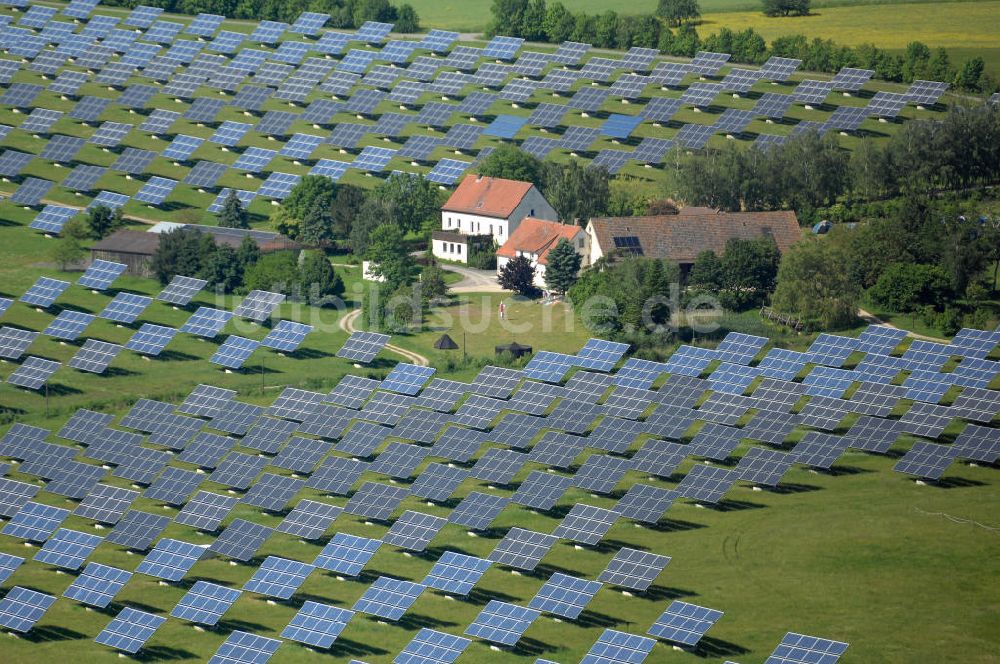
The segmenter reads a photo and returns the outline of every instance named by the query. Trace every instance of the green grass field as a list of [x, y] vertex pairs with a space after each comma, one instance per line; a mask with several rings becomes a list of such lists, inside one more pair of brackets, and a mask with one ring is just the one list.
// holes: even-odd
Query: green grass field
[[[994, 0], [921, 1], [893, 0], [813, 0], [811, 16], [770, 18], [759, 11], [760, 3], [752, 0], [704, 0], [700, 3], [702, 16], [698, 26], [699, 35], [706, 36], [724, 27], [736, 30], [752, 27], [769, 42], [780, 35], [797, 34], [828, 39], [847, 45], [873, 44], [889, 50], [902, 50], [910, 41], [919, 40], [930, 46], [947, 48], [954, 62], [960, 62], [974, 56], [982, 56], [991, 72], [1000, 71], [1000, 48], [997, 44], [1000, 33], [1000, 8]], [[426, 0], [415, 0], [411, 3], [418, 10], [422, 25], [471, 32], [483, 31], [491, 20], [491, 0], [469, 0], [465, 2]], [[573, 12], [601, 13], [609, 7], [621, 13], [637, 14], [655, 12], [657, 0], [640, 0], [621, 6], [610, 6], [601, 0], [566, 0], [562, 3]]]
[[[529, 630], [518, 649], [498, 652], [475, 640], [459, 662], [531, 662], [537, 656], [568, 663], [577, 661], [606, 626], [641, 634], [674, 598], [726, 611], [695, 652], [674, 651], [661, 642], [648, 661], [720, 663], [727, 659], [759, 664], [788, 629], [851, 642], [844, 664], [935, 662], [988, 663], [996, 660], [1000, 612], [991, 580], [1000, 572], [1000, 560], [994, 555], [999, 498], [994, 486], [996, 469], [954, 464], [941, 486], [919, 486], [890, 468], [912, 440], [904, 436], [888, 457], [848, 453], [832, 473], [813, 473], [795, 466], [786, 476], [781, 490], [758, 492], [741, 483], [718, 509], [702, 509], [681, 500], [654, 529], [619, 522], [595, 550], [558, 544], [534, 574], [514, 575], [496, 568], [487, 573], [469, 600], [453, 601], [427, 591], [400, 622], [386, 624], [357, 615], [327, 655], [286, 642], [271, 661], [281, 663], [360, 658], [373, 664], [385, 664], [424, 626], [459, 634], [489, 599], [527, 603], [553, 571], [564, 570], [593, 579], [623, 544], [664, 553], [674, 558], [649, 594], [627, 597], [609, 588], [602, 589], [579, 621], [558, 623], [543, 615]], [[326, 391], [345, 373], [359, 371], [332, 356], [345, 337], [341, 332], [313, 333], [301, 352], [285, 358], [266, 352], [267, 388], [262, 394], [256, 370], [226, 374], [206, 362], [215, 344], [179, 335], [165, 360], [146, 362], [126, 351], [105, 377], [63, 369], [53, 378], [47, 416], [43, 397], [0, 384], [0, 402], [14, 419], [56, 430], [78, 406], [122, 414], [141, 397], [177, 401], [199, 382], [238, 390], [242, 400], [268, 405], [285, 384]], [[486, 536], [469, 537], [462, 528], [446, 525], [427, 554], [410, 556], [385, 546], [367, 567], [362, 581], [341, 581], [322, 571], [313, 573], [290, 603], [270, 604], [246, 592], [224, 618], [219, 630], [200, 631], [173, 618], [150, 641], [143, 660], [206, 661], [233, 628], [276, 637], [304, 599], [315, 599], [348, 609], [377, 575], [384, 574], [420, 581], [444, 549], [486, 556], [507, 528], [515, 525], [549, 533], [576, 501], [608, 508], [635, 481], [671, 488], [691, 465], [687, 461], [668, 481], [630, 472], [613, 495], [597, 497], [572, 489], [548, 515], [510, 506]], [[201, 560], [179, 585], [163, 585], [137, 574], [108, 611], [93, 611], [60, 599], [29, 636], [3, 640], [3, 662], [50, 661], [70, 654], [80, 662], [112, 662], [118, 658], [92, 639], [124, 604], [166, 615], [195, 580], [208, 579], [240, 588], [267, 554], [311, 562], [325, 542], [306, 543], [278, 533], [265, 544], [251, 565], [231, 565], [220, 559]], [[394, 342], [437, 359], [429, 345], [445, 329], [472, 355], [488, 355], [493, 345], [514, 338], [537, 349], [574, 350], [588, 337], [580, 326], [567, 327], [568, 309], [508, 299], [508, 327], [532, 326], [529, 331], [503, 329], [495, 317], [496, 298], [472, 294], [433, 314], [426, 332], [394, 337]], [[47, 240], [24, 227], [24, 212], [1, 203], [0, 281], [5, 295], [18, 294], [40, 274], [76, 279], [44, 266]], [[30, 561], [5, 582], [61, 596], [74, 577]], [[134, 570], [141, 557], [104, 544], [89, 560]], [[97, 312], [109, 298], [73, 286], [59, 303]], [[15, 303], [3, 320], [40, 330], [51, 316]], [[387, 529], [342, 514], [333, 529], [378, 538]], [[176, 325], [188, 315], [156, 302], [141, 319]], [[42, 338], [29, 352], [64, 360], [76, 349]], [[122, 342], [132, 331], [98, 321], [87, 335]], [[230, 516], [274, 526], [281, 517], [240, 506]], [[211, 537], [174, 523], [164, 535], [205, 544]], [[0, 535], [0, 551], [31, 558], [36, 550]], [[136, 292], [155, 293], [159, 287], [150, 280], [129, 278], [116, 285]], [[510, 493], [467, 479], [447, 508], [472, 490]], [[171, 516], [177, 511], [141, 497], [132, 507]], [[441, 515], [447, 510], [409, 498], [402, 507]], [[358, 285], [357, 268], [339, 268], [352, 294]], [[395, 359], [385, 352], [369, 374], [381, 376]], [[481, 327], [463, 337], [454, 323], [464, 317]], [[71, 516], [63, 526], [95, 532], [90, 522]], [[477, 370], [472, 368], [440, 376], [469, 381]], [[802, 349], [812, 338], [788, 336], [785, 344]], [[43, 493], [40, 500], [71, 508], [72, 502]], [[280, 314], [308, 321], [313, 310], [292, 313], [286, 307]], [[15, 368], [7, 363], [0, 365], [0, 380]], [[320, 498], [316, 492], [304, 489], [298, 497]], [[327, 502], [343, 505], [344, 497], [322, 497]], [[127, 488], [128, 483], [111, 477], [106, 482]], [[936, 581], [947, 568], [947, 587]]]
[[[534, 574], [518, 575], [491, 568], [469, 599], [453, 601], [428, 590], [400, 622], [386, 624], [358, 614], [329, 652], [315, 652], [286, 641], [272, 663], [344, 662], [354, 659], [386, 664], [425, 626], [459, 635], [491, 598], [525, 604], [555, 570], [595, 579], [621, 545], [672, 555], [672, 562], [649, 593], [628, 597], [604, 587], [578, 621], [557, 622], [545, 615], [534, 623], [517, 649], [495, 651], [475, 639], [458, 663], [532, 662], [539, 657], [568, 664], [578, 661], [606, 627], [642, 635], [673, 598], [722, 610], [726, 613], [693, 653], [658, 644], [647, 662], [760, 664], [788, 630], [851, 642], [843, 664], [990, 663], [1000, 651], [1000, 611], [995, 582], [1000, 570], [996, 547], [1000, 498], [995, 486], [997, 468], [954, 463], [939, 485], [921, 486], [891, 468], [914, 439], [904, 435], [887, 457], [848, 452], [832, 473], [814, 473], [795, 465], [777, 491], [757, 491], [740, 482], [716, 510], [680, 500], [654, 529], [620, 520], [599, 547], [578, 549], [565, 543], [557, 544]], [[177, 402], [200, 382], [236, 390], [240, 400], [269, 405], [285, 385], [326, 392], [348, 373], [381, 377], [400, 359], [385, 350], [372, 365], [361, 370], [333, 356], [347, 337], [337, 323], [360, 299], [360, 268], [337, 266], [347, 285], [344, 311], [283, 304], [276, 315], [317, 326], [300, 350], [287, 356], [258, 349], [243, 371], [227, 373], [207, 361], [223, 338], [232, 332], [260, 340], [267, 328], [231, 322], [216, 341], [177, 335], [161, 358], [147, 361], [125, 350], [101, 377], [63, 367], [52, 378], [48, 395], [17, 389], [5, 383], [18, 364], [0, 361], [0, 436], [16, 421], [57, 430], [80, 407], [122, 415], [141, 397]], [[215, 630], [202, 631], [170, 618], [147, 645], [141, 661], [205, 662], [234, 628], [275, 638], [307, 598], [349, 609], [375, 577], [386, 574], [420, 582], [444, 549], [485, 557], [511, 525], [549, 533], [577, 501], [609, 508], [636, 481], [671, 489], [690, 468], [690, 459], [665, 481], [631, 471], [610, 496], [594, 496], [572, 489], [546, 515], [509, 505], [490, 532], [474, 538], [455, 525], [445, 526], [426, 555], [409, 555], [384, 545], [359, 580], [340, 580], [322, 571], [314, 572], [290, 602], [271, 603], [245, 592]], [[0, 635], [0, 663], [23, 664], [72, 658], [82, 663], [119, 661], [114, 652], [92, 641], [124, 604], [166, 615], [196, 579], [206, 579], [240, 588], [267, 554], [311, 562], [324, 544], [275, 534], [248, 566], [211, 558], [198, 563], [180, 584], [163, 585], [137, 574], [108, 611], [93, 611], [61, 598], [30, 634], [17, 638]], [[432, 312], [423, 331], [394, 336], [393, 343], [424, 355], [441, 367], [449, 356], [431, 346], [446, 331], [463, 347], [449, 357], [491, 358], [494, 345], [514, 340], [538, 349], [575, 352], [590, 336], [565, 304], [549, 306], [507, 297], [507, 321], [495, 318], [500, 296], [472, 293]], [[26, 228], [34, 214], [4, 201], [0, 203], [0, 296], [18, 298], [41, 274], [74, 282], [80, 273], [57, 271], [48, 257], [54, 241]], [[232, 308], [236, 298], [201, 293], [191, 306], [179, 310], [155, 301], [132, 327], [96, 320], [84, 336], [123, 343], [143, 321], [178, 327], [199, 304]], [[41, 331], [62, 307], [99, 313], [112, 296], [71, 286], [52, 311], [42, 312], [15, 302], [0, 322]], [[203, 210], [215, 196], [180, 184], [165, 210], [129, 203], [126, 213], [143, 219], [214, 222]], [[16, 584], [60, 596], [75, 577], [30, 560], [0, 587], [4, 593]], [[727, 319], [728, 328], [772, 335], [777, 345], [803, 350], [815, 336], [783, 333], [749, 312]], [[444, 508], [408, 498], [401, 507], [441, 515], [472, 490], [509, 495], [512, 487], [493, 488], [470, 478]], [[66, 362], [84, 341], [63, 344], [44, 336], [33, 342], [28, 354]], [[134, 570], [142, 558], [105, 543], [88, 560]], [[331, 530], [379, 538], [388, 528], [342, 514]], [[43, 141], [16, 130], [9, 133], [2, 146], [37, 153]], [[130, 277], [117, 280], [115, 289], [153, 295], [161, 288], [155, 281]], [[274, 527], [282, 517], [240, 505], [231, 515]], [[670, 171], [629, 166], [624, 173], [664, 187]], [[141, 182], [109, 173], [98, 187], [134, 194]], [[60, 181], [67, 171], [36, 159], [26, 174]], [[37, 550], [0, 534], [0, 551], [31, 559]], [[211, 537], [174, 523], [163, 535], [206, 544]], [[78, 159], [108, 166], [117, 156], [88, 145]], [[150, 173], [178, 179], [187, 171], [158, 157]], [[88, 136], [94, 129], [63, 117], [53, 131]], [[868, 120], [863, 129], [874, 138], [889, 136], [899, 125]], [[469, 381], [477, 374], [479, 361], [452, 372], [438, 371], [438, 377]], [[132, 508], [173, 516], [176, 510], [141, 497]], [[49, 196], [60, 203], [83, 205], [89, 200], [57, 187]], [[794, 125], [754, 122], [749, 132], [788, 133]], [[270, 170], [305, 174], [309, 167], [278, 158]], [[214, 130], [181, 121], [173, 131], [206, 137]], [[67, 111], [71, 104], [45, 92], [38, 105]], [[343, 506], [347, 499], [304, 490], [297, 495]], [[88, 521], [72, 516], [62, 526], [102, 534]], [[194, 158], [237, 159], [206, 144]], [[713, 122], [712, 113], [681, 112], [679, 121]], [[678, 127], [646, 127], [638, 135], [672, 136]], [[36, 500], [71, 509], [74, 503], [44, 492]], [[824, 119], [830, 111], [795, 108], [801, 119]], [[251, 208], [260, 226], [272, 207], [257, 200]], [[369, 186], [374, 179], [351, 171], [344, 181]], [[726, 107], [751, 108], [753, 98], [726, 99]], [[104, 119], [135, 122], [126, 111], [115, 108]], [[939, 118], [939, 113], [907, 108], [905, 117]], [[124, 145], [149, 148], [147, 140], [134, 131]], [[154, 98], [153, 107], [186, 108], [161, 95]], [[240, 187], [246, 179], [230, 172], [220, 185]], [[80, 94], [111, 95], [107, 89], [89, 83]], [[456, 21], [478, 3], [452, 5]], [[267, 139], [251, 134], [241, 145], [269, 146]], [[572, 123], [595, 126], [604, 119], [575, 116]], [[245, 120], [242, 114], [227, 108], [219, 119]], [[864, 104], [863, 97], [837, 98], [836, 104]], [[326, 145], [316, 157], [337, 158], [337, 151]], [[515, 478], [518, 483], [539, 466], [530, 464]], [[109, 475], [105, 483], [128, 488], [129, 483]], [[283, 110], [289, 107], [271, 99], [264, 110]], [[34, 83], [36, 75], [21, 72], [14, 80]], [[615, 112], [638, 112], [637, 105], [622, 105]], [[4, 181], [0, 192], [9, 193], [16, 185]], [[204, 488], [222, 492], [223, 486], [206, 482]], [[840, 137], [848, 149], [859, 139]], [[527, 107], [503, 111], [525, 115]], [[384, 480], [370, 472], [362, 480]], [[734, 10], [740, 0], [723, 0]], [[291, 131], [311, 131], [299, 123]]]

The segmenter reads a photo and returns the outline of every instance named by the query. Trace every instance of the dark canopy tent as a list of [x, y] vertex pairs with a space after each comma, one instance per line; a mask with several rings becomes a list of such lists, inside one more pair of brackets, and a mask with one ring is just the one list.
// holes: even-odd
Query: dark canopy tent
[[532, 347], [519, 344], [516, 342], [512, 342], [508, 344], [503, 344], [495, 346], [495, 353], [499, 355], [503, 353], [510, 353], [514, 358], [518, 358], [524, 355], [532, 353]]
[[439, 350], [453, 350], [459, 348], [458, 344], [446, 333], [434, 342], [433, 347]]

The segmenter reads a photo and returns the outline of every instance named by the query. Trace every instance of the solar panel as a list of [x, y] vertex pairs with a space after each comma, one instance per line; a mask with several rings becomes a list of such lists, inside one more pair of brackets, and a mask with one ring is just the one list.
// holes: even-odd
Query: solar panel
[[104, 372], [108, 366], [122, 350], [122, 346], [92, 339], [88, 339], [75, 355], [69, 360], [68, 365], [81, 371], [100, 374]]
[[366, 482], [350, 499], [344, 507], [345, 512], [377, 521], [384, 521], [388, 519], [409, 492], [404, 488], [371, 482]]
[[241, 595], [240, 591], [202, 580], [198, 580], [171, 611], [170, 616], [194, 623], [211, 626], [216, 625], [223, 615]]
[[540, 615], [539, 611], [492, 599], [463, 633], [502, 645], [512, 646], [516, 644], [531, 625]]
[[401, 652], [394, 660], [394, 664], [450, 664], [459, 658], [470, 642], [469, 640], [427, 628], [422, 628], [414, 638]]
[[282, 34], [289, 27], [288, 23], [270, 20], [263, 20], [256, 24], [255, 28], [248, 39], [251, 41], [264, 44], [272, 44], [278, 42]]
[[358, 576], [364, 567], [382, 544], [381, 540], [365, 538], [338, 532], [329, 541], [314, 562], [315, 566], [342, 575], [351, 577]]
[[0, 583], [6, 582], [6, 581], [17, 569], [24, 561], [24, 559], [19, 557], [4, 553], [0, 553]]
[[230, 335], [211, 357], [210, 362], [220, 365], [229, 369], [240, 369], [260, 344], [256, 341], [235, 335]]
[[281, 645], [281, 640], [263, 637], [237, 630], [230, 633], [226, 640], [209, 660], [209, 664], [265, 664]]
[[580, 503], [576, 503], [553, 533], [555, 536], [588, 545], [595, 545], [600, 541], [621, 515], [617, 512]]
[[[435, 463], [427, 466], [420, 474], [412, 486], [411, 491], [414, 495], [430, 501], [441, 502], [447, 501], [470, 474], [468, 470]], [[433, 447], [430, 454], [434, 454]]]
[[281, 637], [323, 649], [329, 648], [353, 617], [355, 612], [307, 600], [281, 633]]
[[69, 514], [68, 510], [49, 506], [33, 502], [26, 502], [12, 517], [3, 528], [2, 533], [20, 539], [37, 542], [45, 542]]
[[208, 338], [213, 338], [219, 334], [227, 322], [233, 317], [235, 313], [203, 306], [198, 308], [195, 312], [180, 329], [180, 331]]
[[581, 664], [614, 664], [618, 663], [641, 664], [652, 650], [655, 644], [655, 640], [610, 629], [606, 629], [581, 661]]
[[77, 339], [95, 318], [94, 315], [68, 309], [60, 312], [55, 319], [54, 318], [42, 333], [57, 339], [71, 341]]
[[309, 159], [313, 153], [324, 141], [324, 137], [308, 134], [296, 133], [289, 139], [279, 153], [283, 156], [297, 160], [302, 160]]
[[90, 563], [63, 594], [63, 597], [67, 597], [81, 603], [101, 609], [105, 608], [132, 577], [132, 573], [116, 567], [110, 567], [96, 563]]
[[77, 282], [78, 285], [96, 290], [106, 290], [125, 270], [127, 266], [122, 263], [107, 261], [98, 259], [94, 260]]
[[453, 510], [449, 516], [449, 521], [474, 530], [486, 530], [509, 502], [509, 498], [472, 491]]
[[380, 576], [367, 589], [352, 607], [353, 611], [367, 613], [388, 620], [394, 621], [399, 620], [425, 589], [423, 585], [404, 580], [395, 579], [390, 577]]
[[34, 108], [22, 122], [19, 128], [23, 131], [35, 134], [43, 134], [48, 132], [53, 124], [57, 122], [63, 114], [62, 112], [50, 109], [40, 108]]
[[20, 299], [20, 301], [37, 307], [46, 308], [52, 305], [65, 289], [69, 287], [69, 283], [64, 281], [57, 280], [45, 277], [39, 277], [37, 281], [30, 287]]
[[40, 551], [34, 556], [34, 560], [66, 569], [75, 570], [82, 566], [87, 557], [92, 553], [103, 540], [100, 536], [64, 528], [60, 528], [44, 543]]
[[132, 510], [125, 514], [112, 531], [106, 538], [107, 542], [117, 544], [133, 550], [146, 550], [163, 531], [171, 521], [170, 517]]
[[106, 524], [116, 524], [129, 508], [132, 502], [139, 496], [139, 492], [134, 490], [100, 484], [74, 509], [74, 515]]
[[237, 503], [238, 499], [231, 496], [226, 496], [205, 491], [198, 491], [184, 506], [175, 518], [176, 522], [209, 532], [217, 530], [221, 523]]
[[206, 547], [172, 539], [161, 539], [154, 548], [143, 560], [136, 569], [137, 572], [169, 581], [179, 581], [201, 557], [205, 551]]
[[136, 653], [166, 620], [166, 616], [158, 616], [129, 607], [125, 607], [94, 640], [97, 642], [130, 654]]
[[601, 588], [603, 584], [598, 581], [590, 581], [571, 576], [563, 573], [554, 573], [528, 604], [529, 608], [535, 609], [573, 620], [577, 618], [586, 606]]
[[848, 648], [848, 643], [835, 641], [788, 632], [766, 661], [765, 664], [804, 664], [808, 663], [825, 664], [835, 664]]
[[517, 527], [510, 529], [487, 558], [493, 562], [526, 571], [532, 571], [558, 540], [557, 536], [540, 533]]
[[277, 527], [276, 530], [308, 540], [319, 539], [342, 512], [342, 508], [313, 500], [301, 500]]
[[57, 597], [18, 586], [9, 590], [5, 597], [0, 602], [0, 626], [19, 633], [29, 632], [38, 620], [40, 620], [55, 601]]
[[18, 511], [40, 491], [41, 487], [26, 483], [0, 477], [0, 516], [10, 517], [15, 515]]
[[421, 584], [453, 595], [466, 596], [492, 564], [490, 561], [450, 551], [445, 551], [430, 571]]

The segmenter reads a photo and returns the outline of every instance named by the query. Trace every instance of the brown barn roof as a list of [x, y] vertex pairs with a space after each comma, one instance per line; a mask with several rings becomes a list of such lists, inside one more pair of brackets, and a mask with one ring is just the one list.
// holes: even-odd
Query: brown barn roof
[[752, 239], [760, 237], [770, 237], [774, 239], [780, 251], [784, 252], [803, 235], [793, 211], [725, 213], [703, 208], [683, 208], [678, 215], [596, 218], [590, 220], [596, 240], [604, 253], [609, 253], [620, 247], [624, 253], [629, 253], [628, 247], [637, 243], [643, 256], [669, 259], [679, 263], [693, 263], [699, 252], [710, 250], [721, 256], [729, 239]]
[[467, 175], [443, 206], [441, 210], [472, 214], [505, 219], [510, 216], [532, 187], [532, 183], [475, 175]]
[[582, 230], [579, 226], [527, 217], [518, 226], [503, 245], [497, 252], [497, 256], [512, 258], [519, 253], [530, 253], [538, 256], [538, 263], [543, 265], [547, 264], [547, 256], [550, 250], [558, 244], [559, 240], [564, 238], [570, 241]]
[[[188, 225], [184, 227], [209, 233], [217, 245], [227, 245], [238, 249], [244, 237], [252, 237], [257, 243], [262, 253], [267, 253], [283, 250], [298, 250], [302, 246], [285, 236], [276, 233], [255, 231], [234, 232], [234, 229], [224, 229], [218, 232], [215, 227]], [[152, 256], [159, 246], [163, 233], [129, 230], [119, 230], [92, 246], [92, 251], [112, 252]]]
[[160, 242], [160, 235], [143, 231], [125, 230], [120, 230], [91, 246], [92, 251], [101, 251], [145, 255], [152, 255], [158, 247]]

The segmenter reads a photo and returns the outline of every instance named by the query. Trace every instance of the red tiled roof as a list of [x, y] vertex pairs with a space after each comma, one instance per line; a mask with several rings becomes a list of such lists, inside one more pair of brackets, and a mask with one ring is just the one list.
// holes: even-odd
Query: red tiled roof
[[538, 255], [538, 264], [546, 265], [548, 252], [563, 238], [571, 242], [583, 229], [576, 225], [559, 223], [530, 217], [525, 217], [505, 243], [497, 252], [497, 256], [512, 258], [517, 256], [518, 252]]
[[533, 185], [525, 182], [473, 175], [468, 174], [443, 206], [441, 210], [473, 214], [496, 218], [507, 219], [521, 202]]
[[794, 212], [788, 211], [733, 213], [725, 213], [705, 208], [684, 208], [676, 215], [628, 217], [594, 218], [590, 220], [597, 242], [606, 254], [615, 250], [615, 238], [633, 237], [637, 239], [644, 257], [664, 258], [680, 263], [693, 263], [699, 252], [711, 250], [719, 256], [723, 253], [727, 241], [732, 238], [747, 239], [770, 237], [774, 239], [780, 251], [784, 252], [803, 236]]

